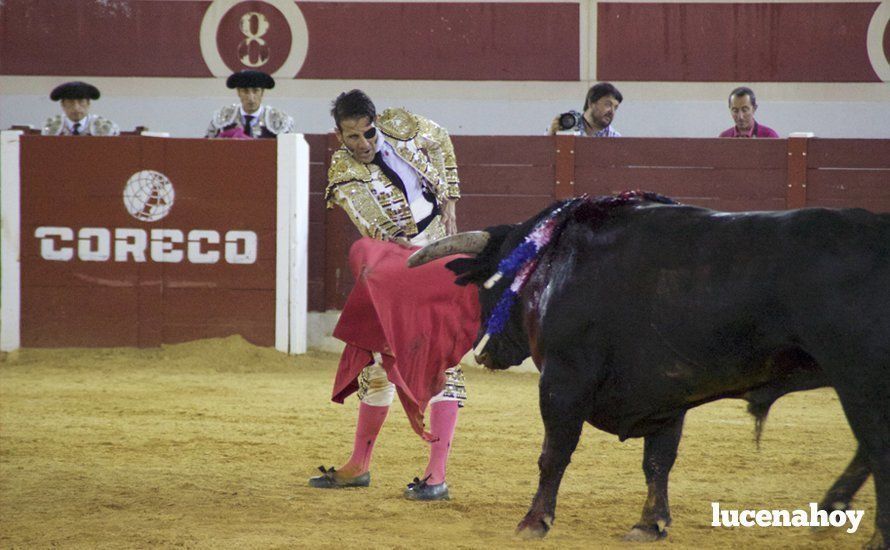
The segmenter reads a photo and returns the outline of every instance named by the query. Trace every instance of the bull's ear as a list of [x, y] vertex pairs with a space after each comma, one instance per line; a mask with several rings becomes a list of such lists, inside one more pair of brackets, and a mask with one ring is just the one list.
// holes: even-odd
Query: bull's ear
[[519, 225], [500, 225], [486, 228], [485, 231], [490, 235], [487, 245], [479, 255], [479, 256], [492, 255], [500, 256], [502, 246], [510, 233], [514, 231]]
[[478, 265], [478, 261], [474, 258], [467, 258], [463, 257], [452, 260], [445, 264], [445, 267], [452, 271], [457, 277], [454, 282], [461, 286], [465, 286], [471, 283], [481, 284], [485, 279], [477, 280], [479, 276], [474, 274]]
[[473, 284], [482, 285], [496, 271], [501, 255], [501, 249], [506, 238], [515, 226], [507, 225], [488, 227], [484, 230], [489, 233], [490, 237], [484, 249], [474, 258], [458, 258], [450, 261], [445, 266], [457, 276], [455, 283], [462, 286]]

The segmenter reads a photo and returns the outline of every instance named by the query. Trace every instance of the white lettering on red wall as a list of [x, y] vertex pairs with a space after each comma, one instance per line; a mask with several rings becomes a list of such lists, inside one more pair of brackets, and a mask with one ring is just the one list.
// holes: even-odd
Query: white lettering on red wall
[[229, 264], [252, 264], [257, 261], [258, 237], [254, 231], [235, 230], [227, 231], [223, 237], [215, 230], [197, 229], [191, 230], [186, 234], [180, 229], [150, 229], [119, 228], [85, 227], [78, 230], [68, 227], [40, 226], [35, 231], [35, 237], [40, 240], [40, 254], [43, 259], [53, 261], [71, 261], [76, 257], [79, 261], [102, 262], [108, 261], [123, 262], [138, 262], [179, 263], [185, 261], [196, 264], [216, 264], [222, 259]]

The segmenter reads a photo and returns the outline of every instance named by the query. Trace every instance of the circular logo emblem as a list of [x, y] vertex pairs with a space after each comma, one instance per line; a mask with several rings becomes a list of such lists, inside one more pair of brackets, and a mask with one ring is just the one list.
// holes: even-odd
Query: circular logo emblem
[[256, 1], [243, 3], [229, 10], [221, 20], [217, 32], [217, 49], [227, 67], [234, 70], [255, 69], [271, 74], [275, 73], [284, 63], [290, 51], [292, 37], [288, 22], [280, 11], [272, 5]]
[[162, 219], [168, 214], [174, 203], [174, 190], [171, 181], [162, 173], [151, 170], [143, 170], [132, 175], [127, 181], [123, 195], [124, 204], [130, 214], [141, 221], [152, 222]]
[[226, 77], [232, 72], [248, 69], [257, 69], [277, 77], [294, 78], [304, 63], [308, 48], [308, 32], [305, 20], [300, 9], [293, 0], [213, 0], [208, 6], [201, 23], [200, 42], [202, 55], [211, 73], [218, 77]]
[[867, 48], [869, 59], [875, 72], [880, 79], [886, 82], [890, 82], [890, 31], [890, 0], [883, 0], [877, 7], [870, 21], [867, 32]]

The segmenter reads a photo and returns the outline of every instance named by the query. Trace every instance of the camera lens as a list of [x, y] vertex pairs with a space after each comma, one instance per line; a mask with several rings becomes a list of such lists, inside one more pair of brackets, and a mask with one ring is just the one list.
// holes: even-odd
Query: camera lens
[[575, 128], [578, 123], [579, 117], [577, 113], [573, 112], [568, 112], [560, 115], [559, 122], [559, 126], [560, 130], [571, 130]]

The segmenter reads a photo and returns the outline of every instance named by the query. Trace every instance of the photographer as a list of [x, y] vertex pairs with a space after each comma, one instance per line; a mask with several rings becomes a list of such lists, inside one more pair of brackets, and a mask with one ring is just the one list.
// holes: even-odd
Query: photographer
[[591, 87], [587, 94], [584, 106], [584, 112], [571, 111], [557, 116], [553, 120], [548, 130], [549, 135], [554, 135], [558, 132], [570, 132], [578, 136], [601, 137], [620, 137], [619, 133], [612, 128], [611, 124], [623, 97], [619, 90], [610, 83], [602, 82]]

